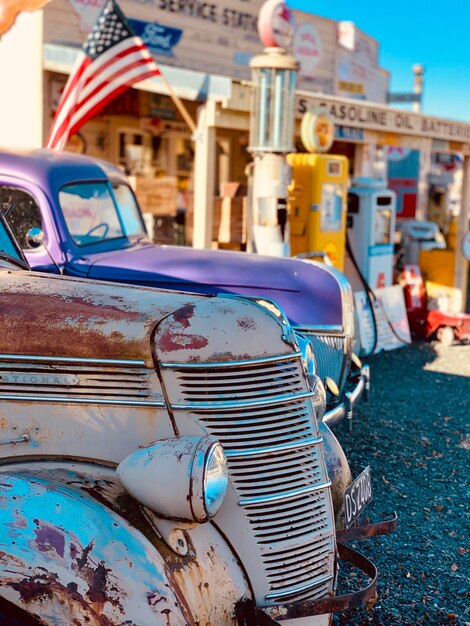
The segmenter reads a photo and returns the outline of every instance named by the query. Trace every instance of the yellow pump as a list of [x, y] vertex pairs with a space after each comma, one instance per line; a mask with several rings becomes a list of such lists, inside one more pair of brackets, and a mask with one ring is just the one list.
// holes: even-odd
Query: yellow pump
[[[287, 158], [292, 170], [292, 180], [289, 190], [289, 215], [291, 235], [291, 254], [326, 253], [335, 267], [343, 272], [344, 266], [347, 202], [347, 187], [349, 168], [349, 160], [343, 156], [315, 153], [291, 153]], [[312, 254], [313, 258], [318, 255]]]

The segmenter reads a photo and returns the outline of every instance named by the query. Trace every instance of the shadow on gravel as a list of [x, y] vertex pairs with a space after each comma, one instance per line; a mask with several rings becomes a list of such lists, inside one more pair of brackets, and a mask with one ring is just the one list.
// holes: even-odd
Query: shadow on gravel
[[[470, 346], [454, 346], [446, 350], [435, 351], [431, 344], [417, 344], [410, 347], [375, 355], [367, 360], [371, 367], [372, 389], [370, 402], [361, 404], [354, 420], [352, 434], [343, 422], [334, 431], [346, 451], [354, 477], [367, 465], [371, 465], [373, 500], [368, 510], [371, 515], [397, 510], [399, 520], [396, 533], [355, 544], [379, 567], [379, 596], [372, 610], [351, 611], [335, 615], [334, 624], [351, 626], [365, 624], [388, 625], [470, 625], [469, 558], [469, 506], [470, 442]], [[350, 589], [351, 578], [340, 583], [340, 591], [345, 592]]]

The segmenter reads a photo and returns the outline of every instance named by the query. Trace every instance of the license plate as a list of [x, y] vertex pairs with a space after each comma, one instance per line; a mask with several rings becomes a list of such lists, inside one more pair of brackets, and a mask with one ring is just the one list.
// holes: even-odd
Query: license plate
[[345, 491], [344, 496], [344, 504], [345, 526], [348, 529], [358, 517], [372, 499], [371, 482], [370, 468], [368, 465], [364, 470], [349, 486]]

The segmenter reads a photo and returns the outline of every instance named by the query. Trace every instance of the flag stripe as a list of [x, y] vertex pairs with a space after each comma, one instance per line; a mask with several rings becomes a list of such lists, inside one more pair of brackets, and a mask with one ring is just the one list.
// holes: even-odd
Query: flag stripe
[[134, 52], [125, 57], [122, 57], [116, 61], [113, 59], [107, 65], [105, 70], [99, 72], [95, 72], [87, 78], [86, 83], [81, 92], [79, 102], [83, 103], [91, 93], [101, 85], [114, 80], [116, 73], [122, 72], [126, 72], [128, 67], [132, 65], [136, 66], [140, 65], [147, 68], [147, 72], [150, 69], [146, 60], [142, 59], [140, 54]]
[[78, 57], [63, 91], [60, 103], [56, 113], [57, 116], [69, 98], [82, 76], [86, 71], [88, 67], [93, 61], [82, 52]]
[[[56, 115], [55, 125], [59, 134], [65, 131], [67, 126], [67, 122], [73, 114], [74, 110], [80, 106], [81, 96], [86, 88], [87, 83], [99, 74], [98, 70], [95, 66], [106, 67], [111, 63], [114, 63], [115, 59], [112, 49], [103, 55], [104, 59], [100, 56], [101, 62], [91, 61], [87, 56], [87, 61], [86, 66], [82, 66], [83, 70], [80, 75], [79, 80], [74, 80], [74, 90], [69, 90], [67, 95], [62, 102], [67, 103], [67, 108], [62, 108]], [[121, 60], [126, 51], [124, 48], [129, 45], [127, 40], [120, 44], [119, 60]], [[126, 62], [123, 59], [122, 63]]]
[[[87, 82], [93, 79], [95, 74], [107, 72], [108, 67], [121, 60], [125, 60], [129, 55], [133, 54], [135, 58], [140, 58], [143, 63], [149, 63], [142, 53], [142, 48], [144, 44], [140, 45], [131, 45], [117, 54], [110, 54], [106, 59], [101, 59], [101, 63], [96, 62], [91, 65], [85, 76]], [[157, 66], [154, 63], [156, 75], [159, 73]], [[153, 63], [153, 58], [149, 60]]]
[[105, 0], [100, 16], [85, 42], [82, 53], [78, 56], [71, 74], [64, 89], [47, 142], [47, 147], [60, 150], [65, 146], [69, 136], [77, 132], [84, 123], [96, 115], [111, 101], [129, 88], [132, 84], [153, 76], [157, 76], [161, 73], [141, 38], [134, 35], [114, 0]]
[[111, 83], [107, 83], [104, 87], [82, 106], [78, 107], [73, 116], [71, 121], [71, 125], [76, 126], [78, 120], [91, 109], [96, 107], [104, 98], [107, 98], [107, 102], [109, 102], [108, 95], [113, 94], [120, 84], [127, 89], [131, 84], [139, 81], [154, 75], [152, 71], [148, 72], [139, 67], [131, 70], [124, 75], [121, 74], [116, 80]]
[[83, 81], [83, 75], [87, 68], [92, 62], [90, 58], [83, 55], [81, 55], [81, 63], [77, 65], [77, 73], [70, 76], [66, 84], [59, 103], [55, 116], [54, 123], [50, 130], [47, 143], [47, 147], [52, 147], [51, 144], [59, 129], [63, 124], [63, 119], [69, 115], [71, 107], [75, 105], [77, 94], [80, 89], [80, 85]]
[[[94, 106], [90, 106], [89, 110], [86, 113], [81, 110], [77, 111], [77, 117], [80, 113], [80, 117], [73, 121], [73, 124], [70, 129], [70, 135], [74, 134], [82, 125], [98, 114], [100, 110], [110, 102], [118, 95], [126, 91], [130, 87], [127, 85], [121, 85], [105, 97], [98, 100]], [[152, 71], [147, 74], [142, 76], [139, 80], [143, 80], [154, 75]]]

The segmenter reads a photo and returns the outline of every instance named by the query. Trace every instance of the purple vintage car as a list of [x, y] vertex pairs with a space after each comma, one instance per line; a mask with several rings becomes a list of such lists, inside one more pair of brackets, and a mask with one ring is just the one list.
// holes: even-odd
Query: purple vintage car
[[79, 155], [42, 150], [25, 152], [0, 152], [0, 208], [6, 216], [33, 269], [67, 275], [206, 294], [218, 293], [249, 296], [257, 299], [272, 300], [280, 304], [293, 327], [311, 341], [315, 353], [318, 374], [324, 379], [329, 376], [340, 389], [339, 401], [332, 393], [328, 421], [332, 425], [346, 415], [351, 417], [353, 407], [368, 385], [368, 368], [360, 365], [352, 355], [354, 328], [352, 291], [348, 282], [342, 273], [324, 264], [296, 259], [267, 257], [236, 252], [201, 250], [186, 247], [154, 245], [149, 239], [139, 206], [127, 179], [119, 169], [106, 162]]

